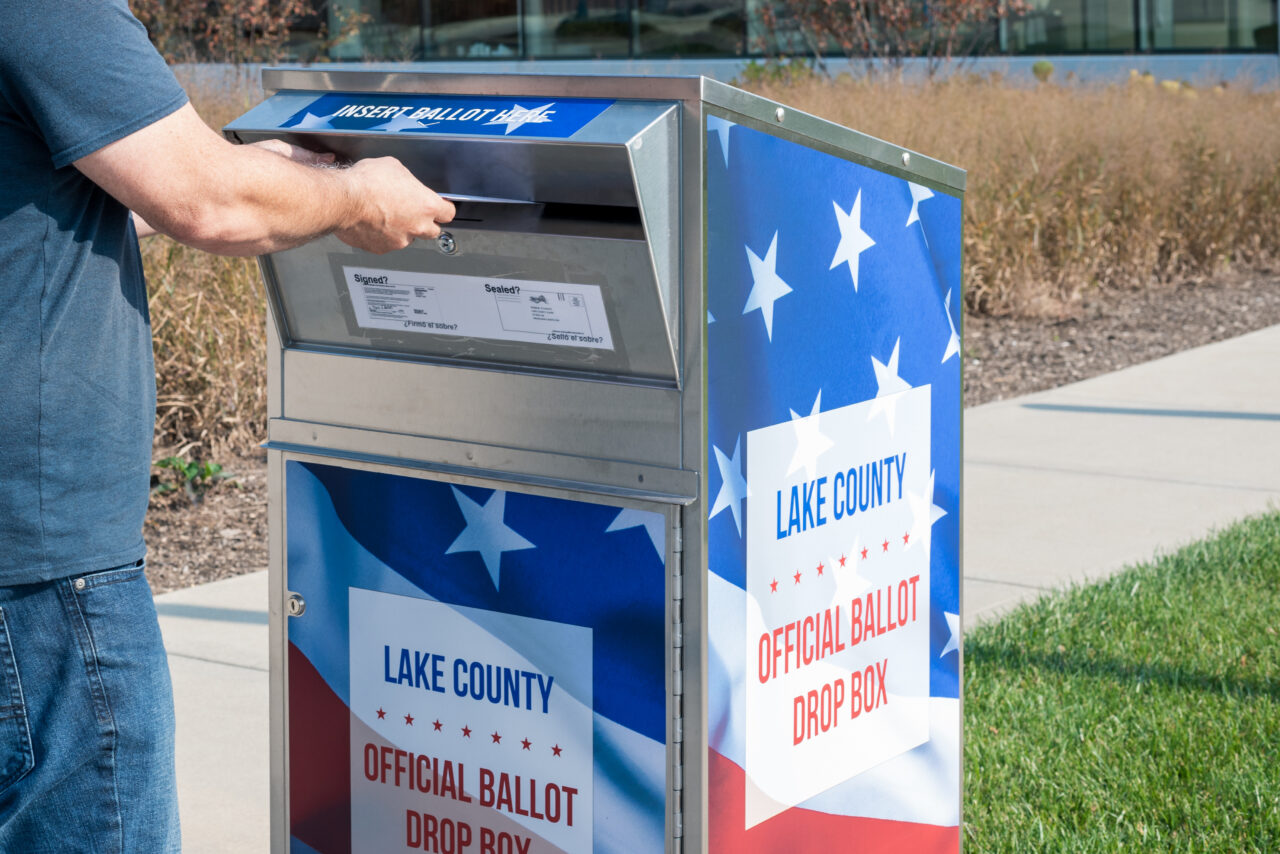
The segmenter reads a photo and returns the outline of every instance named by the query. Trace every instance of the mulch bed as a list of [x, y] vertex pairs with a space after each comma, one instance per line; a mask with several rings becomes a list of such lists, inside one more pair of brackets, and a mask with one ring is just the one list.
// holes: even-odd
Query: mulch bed
[[[971, 406], [1051, 388], [1276, 324], [1280, 324], [1280, 274], [1258, 274], [1137, 290], [1113, 291], [1086, 298], [1057, 317], [1045, 319], [970, 317], [965, 320], [965, 404]], [[263, 569], [267, 566], [266, 452], [257, 453], [220, 462], [233, 477], [211, 487], [195, 502], [183, 490], [154, 496], [146, 527], [149, 573], [154, 591], [161, 592]]]
[[153, 491], [144, 531], [148, 546], [148, 575], [153, 591], [157, 593], [265, 569], [267, 565], [267, 497], [266, 452], [260, 451], [253, 454], [220, 461], [227, 477], [197, 495], [195, 501], [182, 489], [163, 494]]
[[1080, 305], [1056, 318], [1038, 319], [966, 317], [964, 329], [966, 407], [1053, 388], [1280, 323], [1280, 274], [1266, 274], [1105, 293], [1083, 299]]

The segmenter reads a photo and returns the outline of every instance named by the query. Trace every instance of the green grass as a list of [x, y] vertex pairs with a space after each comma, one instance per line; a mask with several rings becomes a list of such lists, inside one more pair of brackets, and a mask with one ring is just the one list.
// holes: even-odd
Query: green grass
[[965, 843], [968, 852], [1280, 852], [1280, 512], [1237, 524], [1211, 538], [1101, 582], [1042, 599], [967, 634], [965, 646]]

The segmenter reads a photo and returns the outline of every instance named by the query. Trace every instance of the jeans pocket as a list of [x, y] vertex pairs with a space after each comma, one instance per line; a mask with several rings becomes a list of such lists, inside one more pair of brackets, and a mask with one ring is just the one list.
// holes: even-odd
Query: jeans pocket
[[23, 693], [9, 632], [9, 628], [4, 609], [0, 607], [0, 791], [4, 790], [35, 768], [35, 760]]
[[145, 561], [139, 561], [120, 567], [99, 571], [78, 577], [74, 580], [73, 585], [77, 592], [82, 592], [110, 585], [132, 581], [141, 578], [145, 578]]
[[173, 707], [169, 668], [154, 602], [144, 570], [144, 565], [140, 560], [137, 564], [77, 577], [73, 582], [78, 610], [87, 634], [95, 673], [106, 707], [101, 713], [113, 720], [118, 739], [124, 739], [127, 733], [143, 731], [149, 733], [146, 738], [166, 743], [172, 753]]

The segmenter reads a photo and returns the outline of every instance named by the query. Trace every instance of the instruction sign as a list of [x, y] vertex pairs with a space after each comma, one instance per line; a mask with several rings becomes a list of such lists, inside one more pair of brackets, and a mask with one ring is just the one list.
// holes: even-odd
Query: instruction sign
[[358, 267], [343, 267], [357, 324], [363, 328], [428, 333], [612, 350], [613, 344], [600, 287], [596, 285], [383, 270]]

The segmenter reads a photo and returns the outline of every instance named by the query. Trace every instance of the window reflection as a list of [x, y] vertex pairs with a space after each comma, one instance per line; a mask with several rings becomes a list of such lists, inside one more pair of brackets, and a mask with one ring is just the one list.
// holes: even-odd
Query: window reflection
[[334, 59], [352, 60], [383, 59], [394, 61], [412, 61], [423, 56], [423, 10], [429, 3], [422, 0], [332, 0], [328, 5], [328, 30], [333, 35], [348, 34], [329, 50]]
[[[790, 19], [781, 18], [778, 33], [766, 33], [761, 25], [761, 11], [776, 0], [327, 0], [328, 38], [346, 33], [336, 44], [319, 39], [319, 20], [299, 19], [294, 47], [300, 59], [321, 50], [338, 60], [474, 59], [740, 56], [778, 53], [805, 57], [810, 49]], [[1028, 12], [999, 26], [1001, 51], [1016, 54], [1039, 54], [1189, 50], [1277, 50], [1276, 0], [1029, 0]], [[983, 39], [996, 25], [978, 27]]]
[[1009, 49], [1016, 53], [1054, 53], [1096, 51], [1122, 51], [1135, 49], [1135, 34], [1134, 5], [1132, 0], [1030, 0], [1030, 11], [1008, 25]]
[[744, 52], [746, 18], [743, 0], [638, 0], [637, 53], [645, 55], [672, 56], [739, 55]]
[[425, 28], [426, 54], [432, 58], [449, 59], [481, 59], [516, 58], [521, 54], [519, 9], [517, 0], [420, 0]]
[[525, 0], [525, 33], [528, 55], [535, 57], [615, 57], [630, 55], [632, 32], [631, 0]]
[[1158, 49], [1276, 49], [1274, 8], [1269, 0], [1151, 0], [1152, 46]]
[[1276, 20], [1273, 0], [1094, 0], [1031, 0], [1029, 11], [1007, 25], [1006, 49], [1013, 53], [1075, 53], [1147, 50], [1276, 50]]

